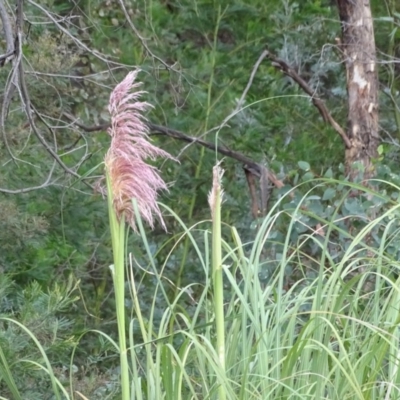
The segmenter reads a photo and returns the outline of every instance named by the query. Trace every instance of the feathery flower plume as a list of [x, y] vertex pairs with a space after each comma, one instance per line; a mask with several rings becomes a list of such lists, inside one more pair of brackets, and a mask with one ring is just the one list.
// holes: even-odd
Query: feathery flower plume
[[145, 92], [137, 90], [141, 83], [135, 83], [139, 70], [129, 72], [122, 82], [118, 84], [110, 95], [109, 110], [111, 117], [111, 126], [108, 131], [111, 137], [110, 147], [105, 157], [105, 165], [111, 184], [114, 211], [120, 221], [123, 214], [126, 220], [136, 232], [135, 215], [131, 199], [135, 198], [142, 218], [153, 228], [154, 224], [153, 214], [158, 217], [164, 229], [166, 229], [157, 201], [157, 191], [161, 189], [167, 190], [167, 185], [160, 176], [157, 169], [145, 162], [147, 158], [153, 159], [160, 157], [174, 159], [171, 155], [149, 142], [148, 131], [145, 118], [142, 113], [149, 108], [150, 104], [137, 100]]

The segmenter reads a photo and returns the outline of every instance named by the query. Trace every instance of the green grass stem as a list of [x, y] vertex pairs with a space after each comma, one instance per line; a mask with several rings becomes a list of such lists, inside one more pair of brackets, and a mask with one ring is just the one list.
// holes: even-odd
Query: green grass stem
[[131, 400], [130, 393], [130, 385], [129, 368], [126, 341], [125, 303], [125, 230], [126, 228], [124, 220], [118, 221], [112, 203], [112, 193], [110, 184], [110, 180], [107, 176], [108, 202], [108, 208], [111, 234], [113, 254], [114, 264], [110, 268], [113, 279], [115, 294], [116, 309], [118, 329], [120, 359], [121, 381], [121, 386], [122, 400]]

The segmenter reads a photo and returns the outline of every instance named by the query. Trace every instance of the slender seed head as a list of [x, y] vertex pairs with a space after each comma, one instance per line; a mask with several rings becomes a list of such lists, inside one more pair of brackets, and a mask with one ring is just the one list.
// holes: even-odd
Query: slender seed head
[[219, 163], [213, 167], [213, 179], [212, 188], [209, 194], [208, 199], [209, 204], [211, 211], [212, 217], [213, 219], [216, 207], [219, 207], [218, 200], [220, 204], [223, 199], [224, 192], [221, 185], [222, 177], [225, 171], [220, 167], [220, 163]]
[[136, 199], [141, 217], [153, 228], [154, 224], [154, 215], [158, 217], [164, 229], [166, 229], [157, 201], [157, 192], [161, 189], [167, 190], [167, 185], [160, 176], [156, 168], [146, 163], [146, 159], [154, 160], [158, 157], [173, 159], [170, 154], [151, 144], [149, 140], [147, 122], [142, 113], [152, 106], [145, 102], [140, 102], [139, 97], [145, 92], [137, 90], [141, 83], [134, 83], [139, 71], [137, 70], [129, 73], [122, 82], [117, 85], [111, 94], [109, 104], [109, 111], [111, 115], [111, 126], [108, 131], [111, 138], [110, 147], [105, 157], [105, 165], [111, 184], [114, 210], [120, 220], [123, 214], [126, 220], [136, 232], [135, 215], [131, 199]]

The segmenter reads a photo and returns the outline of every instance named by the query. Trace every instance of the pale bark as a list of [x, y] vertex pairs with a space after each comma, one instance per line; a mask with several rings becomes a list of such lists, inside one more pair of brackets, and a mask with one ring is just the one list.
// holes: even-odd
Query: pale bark
[[378, 82], [375, 41], [374, 37], [373, 22], [369, 0], [337, 0], [342, 29], [342, 46], [343, 58], [347, 74], [348, 108], [347, 135], [351, 144], [346, 148], [346, 169], [352, 179], [359, 173], [353, 169], [355, 161], [361, 163], [364, 168], [364, 177], [368, 178], [374, 175], [372, 160], [377, 156], [377, 148], [379, 144], [378, 117]]

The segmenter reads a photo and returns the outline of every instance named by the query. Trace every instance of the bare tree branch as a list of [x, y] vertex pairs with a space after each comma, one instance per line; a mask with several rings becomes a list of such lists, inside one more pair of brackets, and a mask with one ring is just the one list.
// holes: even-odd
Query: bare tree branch
[[[8, 112], [8, 108], [15, 90], [17, 90], [24, 110], [31, 128], [33, 132], [41, 144], [57, 164], [69, 174], [79, 179], [82, 179], [83, 183], [92, 188], [90, 184], [83, 180], [81, 176], [63, 162], [57, 152], [57, 146], [55, 132], [47, 123], [43, 117], [35, 108], [31, 102], [28, 90], [25, 81], [25, 74], [22, 61], [23, 54], [22, 50], [23, 34], [23, 0], [17, 0], [15, 46], [14, 52], [15, 56], [13, 63], [13, 67], [5, 88], [3, 102], [0, 117], [0, 128], [2, 131], [5, 144], [11, 157], [15, 162], [15, 158], [8, 144], [7, 137], [5, 130], [5, 121]], [[46, 127], [51, 133], [54, 139], [54, 149], [45, 139], [37, 127], [33, 115], [35, 115]], [[0, 189], [1, 192], [8, 193], [24, 193], [29, 191], [43, 188], [48, 185], [54, 170], [53, 166], [46, 181], [41, 185], [30, 188], [20, 189], [15, 191], [4, 189]]]
[[[66, 166], [62, 161], [58, 155], [46, 141], [37, 128], [34, 120], [31, 113], [33, 113], [49, 128], [41, 115], [39, 114], [31, 103], [29, 94], [26, 86], [23, 66], [22, 62], [23, 18], [22, 0], [18, 0], [17, 4], [16, 21], [16, 36], [14, 52], [15, 56], [13, 63], [13, 67], [5, 87], [2, 107], [0, 117], [0, 128], [2, 131], [4, 142], [8, 152], [15, 162], [15, 157], [10, 149], [5, 131], [5, 120], [7, 116], [9, 105], [16, 89], [17, 89], [30, 126], [38, 140], [56, 162], [68, 173], [80, 179], [81, 178], [77, 173]], [[20, 189], [15, 191], [4, 189], [0, 189], [1, 192], [8, 193], [23, 193], [34, 190], [43, 188], [49, 185], [49, 182], [53, 173], [54, 165], [46, 181], [41, 185], [30, 188]], [[90, 186], [87, 182], [83, 182]], [[54, 138], [54, 131], [52, 133]]]
[[15, 49], [13, 33], [12, 32], [12, 28], [9, 16], [5, 6], [3, 0], [0, 0], [0, 18], [2, 22], [4, 32], [4, 36], [6, 41], [6, 53], [0, 56], [0, 66], [3, 66], [7, 59], [14, 54]]
[[20, 189], [12, 190], [8, 189], [0, 188], [0, 192], [2, 193], [11, 194], [21, 194], [36, 190], [42, 189], [52, 185], [53, 183], [50, 182], [52, 176], [56, 165], [56, 161], [54, 159], [53, 164], [47, 177], [44, 183], [41, 184], [41, 185], [30, 187]]
[[22, 49], [21, 45], [22, 41], [22, 0], [18, 0], [17, 5], [17, 15], [15, 39], [15, 45], [13, 41], [13, 51], [15, 55], [12, 62], [13, 66], [11, 71], [7, 79], [4, 91], [2, 107], [0, 117], [0, 128], [2, 132], [4, 141], [7, 151], [12, 159], [15, 161], [15, 158], [12, 152], [8, 142], [7, 137], [5, 133], [5, 122], [8, 112], [9, 106], [11, 102], [13, 95], [15, 91], [18, 86], [18, 73], [22, 58]]
[[[208, 142], [198, 138], [189, 136], [183, 133], [170, 128], [148, 123], [149, 128], [153, 131], [152, 135], [157, 135], [162, 134], [173, 138], [191, 143], [196, 143], [204, 147], [236, 160], [244, 164], [244, 168], [248, 169], [252, 173], [258, 177], [262, 178], [263, 171], [266, 167], [261, 164], [256, 162], [244, 155], [231, 149], [223, 144], [218, 146], [212, 142]], [[275, 174], [269, 170], [267, 170], [267, 177], [276, 187], [280, 188], [284, 186], [283, 182], [277, 178]]]
[[[242, 154], [233, 150], [226, 146], [222, 145], [216, 146], [214, 143], [205, 141], [199, 138], [193, 137], [176, 130], [148, 122], [148, 126], [151, 131], [150, 135], [163, 135], [189, 143], [196, 143], [206, 148], [217, 152], [223, 155], [236, 160], [243, 164], [245, 168], [260, 179], [263, 175], [265, 168], [262, 164], [256, 162]], [[87, 126], [78, 122], [75, 117], [67, 113], [62, 114], [77, 126], [86, 132], [106, 131], [110, 125], [108, 124], [103, 124], [96, 126]], [[279, 188], [284, 186], [283, 182], [277, 178], [273, 172], [266, 170], [267, 177], [275, 186]]]
[[272, 65], [294, 80], [301, 88], [302, 90], [310, 96], [313, 103], [320, 113], [322, 117], [325, 122], [330, 124], [341, 137], [347, 149], [351, 147], [351, 143], [347, 135], [340, 125], [333, 118], [322, 100], [317, 97], [315, 97], [315, 93], [304, 79], [300, 77], [296, 71], [292, 68], [284, 61], [278, 58], [269, 52], [267, 52], [267, 57], [272, 61]]
[[43, 12], [54, 24], [57, 28], [67, 36], [72, 39], [73, 42], [79, 47], [83, 49], [98, 59], [106, 63], [106, 64], [111, 63], [115, 65], [124, 66], [129, 66], [109, 59], [103, 54], [95, 50], [91, 49], [85, 44], [71, 33], [70, 30], [66, 29], [57, 19], [53, 14], [55, 14], [49, 11], [44, 7], [37, 3], [31, 0], [28, 0], [28, 4], [29, 3]]
[[[80, 179], [81, 177], [77, 173], [66, 166], [55, 151], [51, 147], [39, 131], [32, 116], [32, 111], [44, 123], [42, 116], [37, 111], [31, 103], [29, 94], [26, 86], [22, 60], [22, 18], [23, 14], [22, 9], [22, 0], [19, 0], [17, 7], [17, 44], [16, 51], [18, 60], [14, 67], [14, 70], [18, 71], [18, 82], [10, 82], [16, 86], [17, 86], [25, 111], [28, 120], [33, 132], [45, 149], [58, 164], [68, 173]], [[86, 181], [83, 182], [91, 187]]]

